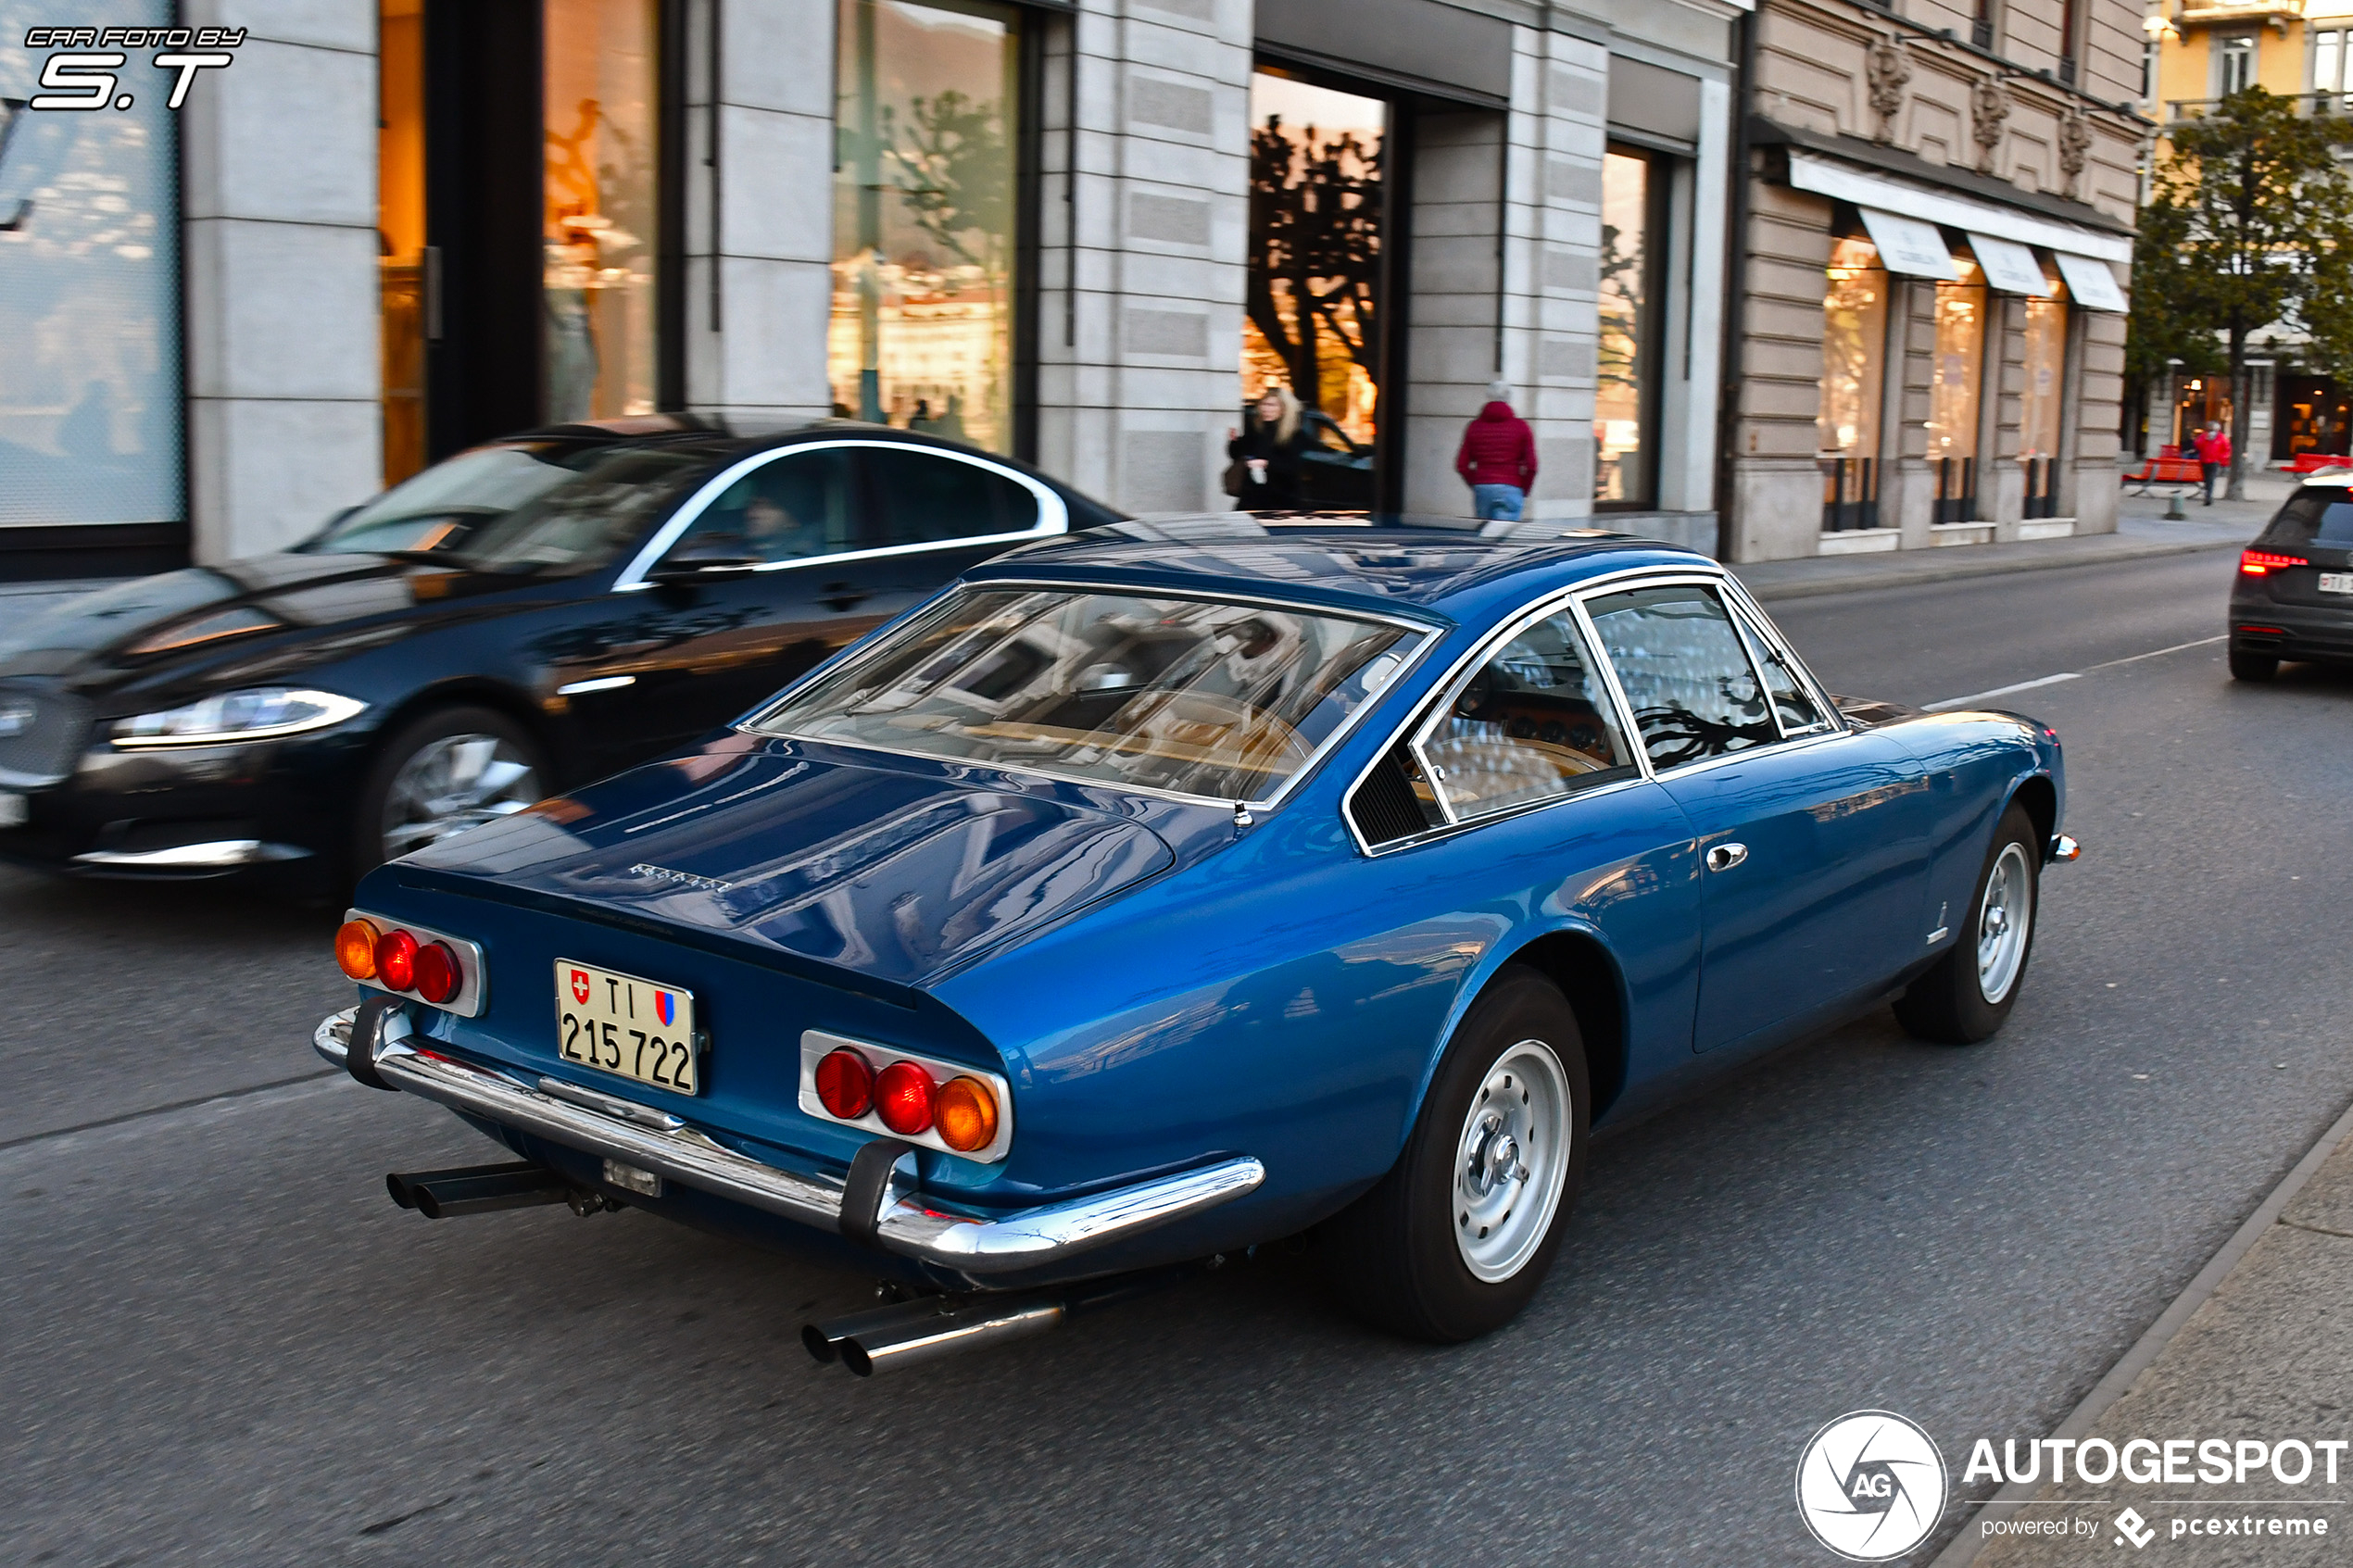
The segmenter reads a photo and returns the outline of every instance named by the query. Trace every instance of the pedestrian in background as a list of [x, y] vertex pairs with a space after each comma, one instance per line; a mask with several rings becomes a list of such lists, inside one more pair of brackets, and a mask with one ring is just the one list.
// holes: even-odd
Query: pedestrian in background
[[1458, 473], [1473, 491], [1473, 515], [1483, 521], [1519, 521], [1527, 494], [1537, 473], [1537, 455], [1531, 430], [1511, 408], [1509, 384], [1500, 380], [1489, 384], [1489, 400], [1465, 431], [1455, 464]]
[[2232, 459], [2232, 445], [2229, 436], [2220, 422], [2209, 420], [2193, 439], [2193, 446], [2201, 466], [2204, 505], [2212, 505], [2214, 484], [2219, 471], [2226, 470]]
[[1225, 488], [1243, 510], [1299, 510], [1303, 506], [1300, 454], [1306, 439], [1300, 403], [1288, 387], [1277, 383], [1268, 386], [1250, 411], [1244, 430], [1228, 429], [1228, 459]]

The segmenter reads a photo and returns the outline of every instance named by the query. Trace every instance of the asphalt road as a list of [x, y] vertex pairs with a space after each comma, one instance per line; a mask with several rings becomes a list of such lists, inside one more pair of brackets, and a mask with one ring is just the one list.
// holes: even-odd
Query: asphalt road
[[1957, 1459], [1974, 1436], [2038, 1436], [2080, 1399], [2353, 1096], [2344, 1030], [2353, 677], [2291, 669], [2269, 689], [2229, 683], [2216, 634], [2231, 558], [2221, 552], [1793, 602], [1778, 617], [1835, 689], [1923, 702], [2077, 671], [2007, 700], [2060, 730], [2085, 860], [2051, 875], [2032, 970], [2006, 1034], [1974, 1049], [1914, 1045], [1881, 1012], [1597, 1146], [1564, 1260], [1523, 1322], [1484, 1342], [1446, 1351], [1398, 1345], [1357, 1328], [1321, 1296], [1306, 1257], [1265, 1258], [1041, 1338], [865, 1384], [808, 1362], [794, 1336], [805, 1311], [862, 1304], [865, 1282], [624, 1214], [582, 1221], [548, 1209], [431, 1223], [387, 1205], [382, 1173], [496, 1156], [445, 1112], [314, 1073], [308, 1030], [348, 992], [331, 975], [328, 916], [192, 889], [70, 886], [0, 872], [0, 1562], [364, 1564], [838, 1562], [1824, 1563], [1790, 1501], [1799, 1447], [1824, 1420], [1870, 1405], [1912, 1415]]

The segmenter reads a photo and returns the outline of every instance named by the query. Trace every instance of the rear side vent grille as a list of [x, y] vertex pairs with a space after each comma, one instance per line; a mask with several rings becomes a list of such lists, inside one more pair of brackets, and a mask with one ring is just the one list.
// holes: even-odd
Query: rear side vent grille
[[1363, 780], [1349, 801], [1348, 810], [1356, 830], [1368, 846], [1377, 846], [1422, 832], [1441, 821], [1433, 808], [1420, 801], [1413, 782], [1416, 770], [1402, 742], [1381, 759]]

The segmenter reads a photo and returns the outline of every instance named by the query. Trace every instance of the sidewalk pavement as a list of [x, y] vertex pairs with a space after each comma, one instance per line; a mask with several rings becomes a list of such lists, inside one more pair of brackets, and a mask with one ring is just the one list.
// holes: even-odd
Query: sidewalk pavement
[[2117, 533], [2052, 540], [1811, 558], [1737, 565], [1733, 570], [1760, 601], [1793, 599], [1866, 588], [1908, 586], [2000, 573], [2107, 563], [2244, 545], [2259, 532], [2296, 484], [2283, 476], [2249, 475], [2247, 501], [2202, 504], [2193, 498], [2183, 503], [2183, 521], [2167, 521], [2168, 497], [2122, 495]]
[[[2344, 1134], [2350, 1116], [2332, 1131], [2336, 1143], [2300, 1188], [2258, 1230], [2253, 1243], [2116, 1401], [2075, 1437], [2106, 1440], [2119, 1450], [2132, 1438], [2227, 1440], [2236, 1460], [2242, 1439], [2264, 1445], [2353, 1438], [2347, 1407], [2353, 1404], [2353, 1136]], [[2285, 1484], [2259, 1460], [2243, 1484], [2087, 1485], [2076, 1479], [2032, 1492], [2040, 1506], [1989, 1507], [1983, 1520], [2083, 1518], [2094, 1527], [2090, 1535], [1995, 1537], [1972, 1553], [1968, 1549], [1986, 1538], [1976, 1516], [1938, 1562], [1981, 1568], [2035, 1568], [2126, 1560], [2117, 1521], [2130, 1506], [2167, 1561], [2291, 1568], [2353, 1562], [2353, 1453], [2338, 1448], [2336, 1485], [2327, 1484], [2328, 1457], [2315, 1451], [2310, 1474], [2300, 1484]], [[2221, 1539], [2174, 1531], [2177, 1521], [2239, 1522]], [[2325, 1535], [2284, 1534], [2289, 1519], [2328, 1522]], [[2283, 1535], [2270, 1533], [2272, 1518], [2283, 1520]], [[2292, 1449], [2284, 1472], [2300, 1467]]]

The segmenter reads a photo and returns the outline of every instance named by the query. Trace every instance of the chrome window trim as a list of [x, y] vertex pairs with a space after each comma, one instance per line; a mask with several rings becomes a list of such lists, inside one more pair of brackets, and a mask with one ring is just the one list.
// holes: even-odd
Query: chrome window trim
[[[1713, 767], [1734, 762], [1790, 743], [1792, 737], [1782, 731], [1748, 640], [1742, 635], [1730, 594], [1723, 594], [1724, 606], [1760, 695], [1765, 695], [1768, 713], [1773, 720], [1777, 739], [1762, 745], [1696, 759], [1659, 771], [1648, 757], [1647, 746], [1634, 731], [1649, 776], [1655, 779], [1680, 778]], [[1690, 583], [1717, 588], [1721, 592], [1724, 583], [1734, 580], [1728, 571], [1705, 572], [1692, 569], [1663, 570], [1655, 578], [1637, 586], [1673, 586]], [[1601, 648], [1596, 635], [1597, 653], [1610, 672], [1610, 679], [1628, 712], [1631, 713], [1630, 701], [1626, 698], [1606, 648]], [[1612, 584], [1602, 594], [1580, 596], [1580, 609], [1585, 597], [1626, 591], [1625, 584]], [[1819, 733], [1812, 730], [1800, 733], [1800, 738], [1808, 738]]]
[[[1620, 568], [1553, 590], [1530, 603], [1473, 645], [1431, 688], [1431, 695], [1404, 718], [1342, 793], [1340, 809], [1343, 823], [1361, 853], [1368, 858], [1538, 809], [1588, 797], [1655, 778], [1625, 697], [1581, 600], [1586, 594], [1614, 592], [1631, 583], [1684, 576], [1705, 582], [1717, 580], [1699, 568], [1644, 566]], [[1579, 626], [1596, 658], [1623, 733], [1632, 739], [1641, 776], [1538, 801], [1466, 822], [1456, 820], [1433, 778], [1433, 791], [1448, 822], [1416, 834], [1370, 847], [1359, 832], [1353, 814], [1353, 800], [1369, 775], [1403, 740], [1428, 775], [1428, 764], [1414, 739], [1422, 729], [1434, 728], [1436, 700], [1441, 694], [1450, 696], [1495, 646], [1561, 606], [1575, 606]]]
[[912, 450], [946, 460], [963, 463], [1015, 482], [1033, 495], [1038, 505], [1038, 521], [1027, 530], [837, 552], [771, 563], [751, 569], [756, 572], [921, 553], [937, 549], [1047, 537], [1068, 533], [1069, 510], [1060, 495], [1032, 476], [973, 454], [913, 443], [862, 437], [844, 437], [798, 443], [752, 453], [721, 470], [681, 505], [616, 576], [610, 593], [638, 592], [652, 586], [645, 575], [723, 492], [745, 475], [786, 457], [828, 449], [849, 448]]
[[[917, 759], [933, 763], [982, 768], [1059, 783], [1219, 808], [1241, 805], [1253, 811], [1272, 811], [1317, 771], [1327, 755], [1345, 742], [1381, 704], [1376, 693], [1316, 746], [1270, 797], [1239, 801], [1227, 797], [1206, 797], [1146, 785], [1074, 776], [1022, 764], [942, 757], [937, 754], [760, 727], [761, 718], [782, 705], [791, 694], [823, 671], [830, 675], [856, 668], [877, 655], [879, 645], [871, 643], [861, 651], [813, 669], [777, 694], [758, 714], [734, 726], [741, 734]], [[985, 578], [958, 581], [952, 587], [975, 592], [1005, 588], [1156, 596], [1218, 605], [1257, 606], [1396, 626], [1416, 638], [1382, 690], [1392, 690], [1413, 673], [1443, 635], [1443, 628], [1428, 621], [1373, 608], [1344, 608], [1265, 596], [1073, 580]], [[923, 613], [937, 616], [952, 599], [951, 593], [942, 592]]]
[[1798, 738], [1824, 733], [1847, 733], [1853, 728], [1826, 688], [1737, 576], [1728, 573], [1725, 579], [1748, 624], [1770, 646], [1782, 656], [1826, 718], [1821, 725], [1793, 732], [1783, 729], [1784, 738]]

